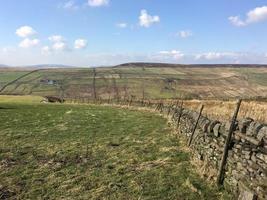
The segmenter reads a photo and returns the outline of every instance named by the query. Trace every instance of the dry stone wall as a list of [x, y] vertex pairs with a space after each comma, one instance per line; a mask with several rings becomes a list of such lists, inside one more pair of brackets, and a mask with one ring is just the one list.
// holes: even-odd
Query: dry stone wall
[[[259, 123], [250, 118], [246, 118], [239, 121], [236, 121], [234, 131], [229, 150], [225, 170], [225, 175], [224, 184], [237, 193], [244, 191], [250, 191], [256, 195], [260, 199], [267, 199], [267, 125]], [[216, 120], [212, 120], [205, 117], [201, 116], [191, 145], [197, 158], [203, 160], [207, 161], [212, 168], [218, 170], [223, 153], [224, 147], [231, 123], [232, 122], [221, 122]], [[191, 136], [193, 127], [195, 124], [199, 113], [185, 109], [171, 109], [163, 106], [160, 111], [174, 115], [172, 119], [176, 124], [180, 114], [180, 119], [179, 132], [189, 138]]]
[[[250, 118], [246, 118], [235, 122], [234, 131], [228, 153], [224, 176], [224, 185], [237, 194], [250, 193], [252, 197], [251, 199], [267, 199], [267, 125], [265, 124], [259, 123]], [[193, 139], [191, 147], [196, 158], [205, 161], [207, 167], [212, 169], [217, 172], [221, 161], [226, 140], [230, 128], [231, 122], [221, 122], [216, 120], [208, 119], [207, 117], [201, 116]], [[160, 104], [154, 104], [141, 102], [137, 106], [147, 106], [157, 110], [166, 115], [171, 116], [173, 123], [179, 123], [179, 133], [184, 135], [188, 138], [191, 136], [193, 128], [200, 113], [186, 109], [177, 108], [177, 106], [172, 106]]]

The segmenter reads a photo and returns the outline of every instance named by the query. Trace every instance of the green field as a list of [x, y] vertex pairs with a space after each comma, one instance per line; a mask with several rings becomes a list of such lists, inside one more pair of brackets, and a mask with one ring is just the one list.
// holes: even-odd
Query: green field
[[167, 125], [166, 119], [151, 113], [102, 106], [82, 105], [60, 105], [38, 104], [40, 98], [36, 97], [29, 101], [30, 97], [0, 97], [0, 125], [0, 199], [126, 199], [215, 199], [232, 199], [229, 194], [209, 184], [196, 173], [196, 169], [190, 164], [190, 154], [182, 150], [183, 145]]
[[[95, 84], [97, 97], [104, 99], [121, 99], [134, 97], [139, 99], [144, 97], [146, 99], [174, 98], [197, 99], [224, 99], [241, 97], [246, 98], [267, 97], [267, 67], [249, 67], [244, 66], [240, 67], [211, 66], [197, 67], [184, 66], [176, 67], [162, 64], [162, 66], [156, 67], [152, 65], [146, 66], [141, 64], [135, 65], [129, 65], [117, 67], [108, 67], [96, 68]], [[93, 68], [67, 68], [65, 69], [44, 69], [33, 73], [11, 84], [2, 91], [2, 94], [29, 95], [52, 95], [68, 97], [93, 98]], [[0, 69], [0, 87], [11, 81], [26, 72], [21, 69]], [[46, 84], [41, 82], [41, 80], [54, 80], [58, 84]]]
[[28, 72], [22, 71], [6, 71], [2, 70], [1, 72], [0, 70], [0, 84], [2, 84], [12, 81], [17, 78], [27, 73]]

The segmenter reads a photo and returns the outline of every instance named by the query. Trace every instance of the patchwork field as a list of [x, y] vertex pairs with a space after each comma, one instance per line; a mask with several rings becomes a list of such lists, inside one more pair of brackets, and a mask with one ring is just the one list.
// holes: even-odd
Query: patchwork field
[[[186, 66], [146, 64], [128, 64], [123, 66], [96, 68], [95, 76], [92, 68], [43, 69], [35, 72], [13, 82], [13, 80], [30, 72], [30, 70], [21, 68], [17, 69], [0, 69], [0, 87], [4, 87], [7, 83], [12, 82], [2, 90], [1, 94], [32, 95], [55, 95], [69, 97], [79, 97], [92, 98], [94, 95], [94, 78], [95, 80], [96, 97], [106, 99], [128, 98], [132, 97], [149, 99], [174, 98], [199, 99], [225, 99], [241, 97], [246, 98], [267, 98], [267, 67], [239, 66]], [[48, 82], [43, 81], [52, 81], [52, 83]]]
[[110, 107], [82, 105], [55, 105], [39, 104], [39, 99], [35, 97], [29, 102], [30, 97], [1, 97], [0, 102], [0, 139], [0, 199], [111, 199], [226, 199], [231, 199], [230, 195], [210, 185], [196, 173], [196, 169], [190, 164], [190, 154], [182, 150], [183, 144], [179, 143], [176, 137], [166, 125], [166, 120], [151, 113], [118, 109]]

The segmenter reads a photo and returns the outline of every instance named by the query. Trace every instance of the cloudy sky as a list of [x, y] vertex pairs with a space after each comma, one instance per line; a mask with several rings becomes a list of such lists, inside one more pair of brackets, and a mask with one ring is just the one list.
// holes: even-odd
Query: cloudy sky
[[61, 64], [80, 66], [110, 65], [128, 62], [160, 62], [183, 63], [187, 64], [194, 63], [267, 63], [267, 0], [159, 0], [33, 0], [2, 0], [0, 8], [0, 64], [12, 65]]

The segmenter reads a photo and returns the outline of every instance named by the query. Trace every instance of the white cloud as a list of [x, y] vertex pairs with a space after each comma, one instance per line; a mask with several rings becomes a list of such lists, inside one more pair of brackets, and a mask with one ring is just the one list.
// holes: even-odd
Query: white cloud
[[67, 44], [64, 42], [57, 42], [52, 45], [52, 49], [56, 51], [64, 51], [68, 49]]
[[237, 53], [231, 52], [206, 52], [208, 53], [197, 54], [195, 55], [195, 59], [198, 60], [202, 59], [209, 60], [228, 59], [226, 58], [230, 59], [229, 58], [233, 59], [237, 58], [241, 56], [242, 55]]
[[107, 6], [109, 4], [109, 0], [88, 0], [88, 5], [92, 7], [96, 7]]
[[31, 39], [28, 38], [24, 39], [24, 40], [20, 42], [19, 47], [24, 48], [28, 48], [36, 46], [41, 42], [37, 39]]
[[[50, 46], [51, 53], [45, 56], [39, 51], [24, 51], [26, 49], [16, 48], [8, 53], [9, 54], [3, 53], [0, 48], [0, 63], [17, 66], [26, 65], [31, 65], [43, 63], [57, 63], [76, 66], [101, 66], [114, 65], [123, 63], [128, 62], [165, 62], [169, 63], [192, 64], [229, 64], [233, 63], [248, 64], [267, 64], [267, 57], [265, 57], [265, 53], [241, 52], [226, 52], [229, 56], [222, 56], [221, 59], [208, 60], [203, 57], [200, 59], [196, 60], [195, 56], [200, 54], [190, 53], [190, 54], [179, 52], [185, 56], [179, 59], [175, 59], [172, 54], [179, 54], [177, 50], [170, 51], [154, 52], [146, 54], [147, 53], [129, 53], [125, 52], [120, 54], [102, 53], [101, 54], [93, 53], [88, 54], [82, 53], [73, 52], [65, 51], [58, 53], [53, 53], [54, 51]], [[225, 54], [225, 52], [216, 52], [221, 54]]]
[[219, 64], [267, 64], [267, 57], [264, 56], [264, 53], [243, 52], [206, 52], [208, 53], [195, 54], [193, 55], [192, 60], [195, 60], [195, 63], [200, 63]]
[[52, 50], [59, 51], [64, 51], [68, 49], [68, 47], [63, 36], [59, 35], [53, 35], [48, 38], [49, 40], [49, 41], [53, 42], [53, 44], [51, 48]]
[[77, 49], [82, 49], [86, 48], [88, 43], [87, 40], [83, 39], [79, 39], [75, 40], [74, 44], [74, 48]]
[[126, 23], [117, 23], [116, 26], [120, 28], [125, 28], [129, 25]]
[[60, 35], [53, 35], [48, 38], [48, 39], [53, 42], [60, 42], [64, 41], [64, 37]]
[[267, 20], [267, 6], [262, 6], [264, 7], [258, 7], [252, 10], [247, 13], [247, 23], [254, 23], [259, 22], [265, 20]]
[[183, 30], [179, 32], [178, 33], [177, 35], [182, 38], [187, 38], [191, 36], [193, 36], [193, 35], [192, 31], [188, 30]]
[[32, 27], [28, 26], [23, 26], [21, 27], [16, 30], [16, 34], [20, 37], [21, 37], [25, 38], [33, 35], [37, 33]]
[[184, 58], [185, 54], [184, 55], [181, 51], [174, 50], [170, 51], [161, 51], [157, 54], [163, 57], [162, 58], [166, 59], [169, 58], [176, 60], [180, 60], [180, 59]]
[[64, 9], [71, 10], [78, 10], [79, 8], [78, 4], [77, 6], [75, 2], [76, 1], [71, 0], [66, 2], [65, 2], [63, 6]]
[[256, 23], [267, 20], [267, 6], [263, 6], [261, 7], [257, 7], [252, 10], [249, 11], [246, 15], [246, 19], [243, 20], [239, 17], [241, 16], [231, 16], [228, 18], [231, 23], [236, 26], [245, 26], [254, 23]]
[[160, 17], [158, 16], [153, 16], [149, 15], [147, 11], [145, 10], [141, 10], [141, 12], [139, 18], [139, 24], [140, 26], [148, 28], [149, 27], [153, 24], [156, 23], [160, 22]]
[[51, 48], [48, 46], [44, 46], [43, 48], [42, 46], [41, 52], [43, 55], [47, 55], [51, 54]]
[[239, 16], [231, 16], [228, 18], [229, 20], [233, 25], [241, 27], [242, 26], [246, 26], [246, 23], [245, 22], [241, 20]]

